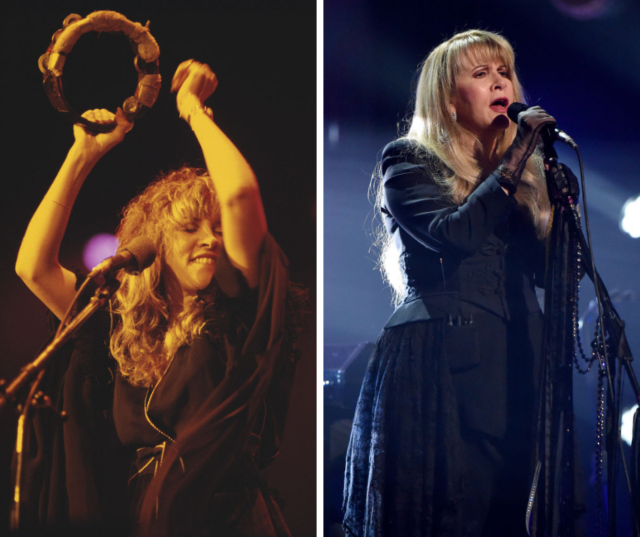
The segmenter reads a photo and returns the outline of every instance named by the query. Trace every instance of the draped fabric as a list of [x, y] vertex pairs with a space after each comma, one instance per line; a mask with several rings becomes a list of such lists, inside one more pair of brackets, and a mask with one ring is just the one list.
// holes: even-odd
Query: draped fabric
[[[538, 363], [543, 320], [538, 312], [525, 317], [506, 321], [488, 313], [475, 315], [473, 324], [450, 326], [445, 318], [414, 322], [386, 328], [378, 339], [364, 379], [356, 411], [347, 455], [344, 492], [345, 529], [350, 537], [389, 537], [399, 535], [410, 537], [475, 537], [505, 533], [513, 537], [526, 535], [524, 523], [532, 455], [533, 375], [534, 364]], [[499, 437], [485, 432], [482, 423], [470, 412], [475, 406], [488, 422], [504, 416], [504, 431]]]
[[[227, 370], [223, 380], [209, 395], [165, 454], [161, 468], [150, 486], [142, 507], [141, 520], [145, 532], [154, 535], [199, 535], [211, 530], [211, 511], [208, 507], [214, 503], [218, 485], [229, 469], [239, 463], [253, 430], [254, 423], [264, 401], [273, 389], [272, 380], [278, 381], [278, 372], [283, 366], [282, 357], [288, 360], [292, 353], [291, 338], [286, 338], [286, 299], [294, 300], [299, 310], [302, 293], [291, 298], [286, 263], [274, 240], [270, 239], [263, 246], [258, 286], [257, 311], [253, 325], [223, 336], [226, 349]], [[273, 534], [284, 535], [281, 529]]]
[[347, 455], [344, 493], [345, 527], [347, 535], [356, 537], [401, 535], [409, 537], [436, 536], [463, 537], [462, 503], [465, 487], [457, 399], [444, 342], [445, 323], [442, 319], [420, 323], [411, 323], [385, 330], [379, 340], [369, 365], [359, 400]]
[[[235, 535], [260, 535], [282, 537], [290, 535], [275, 499], [257, 471], [275, 457], [282, 434], [296, 363], [300, 353], [298, 340], [308, 306], [306, 290], [289, 283], [287, 259], [269, 234], [261, 249], [258, 288], [251, 291], [252, 313], [249, 320], [220, 316], [220, 304], [205, 312], [205, 331], [183, 354], [224, 364], [223, 378], [201, 396], [198, 409], [185, 415], [182, 407], [163, 410], [160, 385], [149, 409], [161, 427], [179, 431], [175, 444], [167, 442], [153, 487], [138, 488], [144, 495], [134, 500], [150, 507], [139, 531], [143, 534], [200, 535], [220, 531]], [[93, 531], [101, 530], [107, 534], [127, 534], [131, 525], [128, 486], [136, 446], [123, 445], [115, 428], [113, 405], [116, 365], [109, 353], [109, 326], [113, 322], [108, 311], [99, 310], [50, 365], [42, 387], [52, 398], [56, 407], [68, 413], [64, 424], [45, 411], [37, 411], [28, 427], [21, 528]], [[161, 382], [184, 381], [184, 371], [175, 371]], [[253, 434], [258, 418], [265, 432], [260, 439]], [[229, 486], [239, 475], [244, 481], [232, 492]], [[187, 417], [174, 424], [170, 419], [181, 412]], [[183, 392], [181, 401], [197, 396], [194, 392]], [[219, 354], [203, 356], [201, 350], [220, 350]], [[228, 528], [220, 525], [232, 524], [234, 533]]]
[[576, 264], [576, 252], [577, 244], [572, 202], [570, 198], [555, 201], [552, 206], [552, 221], [547, 246], [547, 268], [545, 282], [545, 319], [539, 395], [536, 452], [537, 471], [534, 479], [528, 514], [530, 514], [530, 535], [537, 537], [567, 537], [575, 535], [574, 433], [572, 363], [574, 354], [573, 305], [576, 298], [579, 279]]

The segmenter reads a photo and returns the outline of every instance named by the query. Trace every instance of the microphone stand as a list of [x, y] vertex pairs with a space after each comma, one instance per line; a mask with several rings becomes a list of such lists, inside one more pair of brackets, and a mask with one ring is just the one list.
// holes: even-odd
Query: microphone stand
[[[616, 505], [618, 454], [621, 449], [620, 420], [620, 393], [616, 393], [613, 389], [613, 382], [615, 375], [615, 366], [616, 357], [621, 368], [625, 371], [635, 397], [636, 403], [640, 406], [640, 387], [631, 364], [633, 357], [625, 332], [625, 323], [618, 314], [609, 295], [608, 291], [597, 271], [593, 272], [591, 262], [592, 256], [580, 227], [580, 218], [577, 212], [573, 212], [575, 236], [581, 245], [586, 273], [594, 284], [598, 286], [603, 314], [604, 329], [606, 336], [605, 345], [610, 353], [608, 357], [610, 367], [603, 372], [610, 377], [609, 394], [607, 398], [606, 435], [605, 450], [607, 454], [607, 491], [609, 518], [609, 537], [614, 537], [616, 533]], [[638, 483], [634, 483], [632, 487], [632, 506], [640, 502]], [[639, 429], [635, 426], [633, 436], [633, 445], [637, 447]], [[636, 411], [636, 421], [638, 418], [638, 411]], [[601, 364], [602, 369], [607, 364]], [[633, 523], [637, 524], [634, 517]]]
[[37, 387], [43, 376], [47, 365], [54, 355], [93, 314], [107, 303], [120, 286], [120, 282], [114, 277], [106, 281], [104, 285], [98, 288], [89, 302], [60, 332], [35, 360], [23, 367], [17, 377], [5, 388], [5, 382], [0, 380], [0, 409], [8, 402], [16, 403], [17, 394], [25, 385], [36, 377], [31, 387], [20, 414], [18, 425], [16, 445], [16, 468], [15, 483], [11, 516], [11, 529], [15, 531], [19, 529], [21, 478], [23, 464], [24, 438], [25, 427], [29, 409], [32, 405], [38, 408], [51, 407], [64, 422], [65, 412], [60, 412], [52, 406], [50, 398], [40, 392], [36, 393]]
[[[550, 198], [561, 204], [564, 209], [568, 209], [570, 229], [570, 238], [577, 242], [581, 250], [582, 266], [596, 288], [596, 299], [601, 307], [602, 360], [597, 360], [609, 387], [607, 401], [607, 414], [605, 419], [606, 441], [603, 445], [607, 458], [608, 537], [616, 537], [616, 493], [618, 450], [622, 450], [620, 431], [620, 394], [614, 391], [615, 363], [616, 357], [621, 368], [625, 371], [631, 385], [636, 401], [640, 406], [640, 386], [631, 365], [633, 358], [625, 332], [625, 324], [616, 311], [608, 292], [593, 263], [593, 258], [582, 230], [579, 209], [576, 202], [578, 193], [577, 185], [572, 186], [563, 171], [558, 168], [556, 151], [553, 147], [553, 140], [543, 136], [547, 182]], [[636, 535], [640, 535], [638, 523], [638, 513], [633, 506], [640, 505], [640, 485], [638, 481], [638, 469], [635, 469], [634, 476], [635, 481], [632, 485], [632, 521]], [[636, 425], [633, 432], [633, 451], [637, 453], [640, 416], [636, 410]], [[594, 349], [598, 355], [601, 349]], [[613, 356], [611, 364], [609, 356]], [[573, 390], [569, 386], [569, 394]]]
[[40, 370], [44, 368], [50, 359], [93, 314], [109, 300], [118, 289], [121, 283], [114, 278], [106, 281], [104, 285], [98, 288], [86, 307], [78, 313], [60, 333], [42, 352], [34, 361], [23, 367], [17, 377], [4, 389], [5, 383], [0, 383], [0, 409], [8, 402], [14, 402], [18, 392], [25, 384], [33, 379]]

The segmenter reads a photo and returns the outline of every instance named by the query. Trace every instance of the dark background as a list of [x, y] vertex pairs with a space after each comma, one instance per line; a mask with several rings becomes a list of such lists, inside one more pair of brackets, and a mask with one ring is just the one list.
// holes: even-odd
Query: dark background
[[[115, 231], [121, 210], [158, 172], [179, 167], [182, 163], [203, 164], [201, 151], [188, 125], [178, 117], [174, 96], [169, 91], [171, 78], [179, 62], [192, 58], [208, 63], [219, 77], [219, 88], [207, 104], [213, 108], [216, 121], [246, 157], [258, 177], [271, 233], [289, 258], [292, 280], [308, 285], [315, 305], [316, 243], [315, 207], [316, 169], [316, 5], [310, 0], [264, 2], [247, 0], [205, 2], [183, 1], [96, 2], [60, 0], [4, 3], [1, 13], [2, 47], [5, 52], [2, 67], [2, 151], [4, 187], [1, 215], [0, 293], [5, 304], [0, 312], [0, 378], [13, 379], [21, 366], [33, 359], [47, 334], [45, 309], [16, 276], [13, 268], [24, 230], [73, 142], [72, 129], [50, 105], [42, 88], [42, 76], [36, 63], [65, 17], [73, 12], [85, 16], [96, 9], [116, 10], [135, 22], [151, 21], [150, 30], [161, 48], [160, 63], [163, 86], [155, 106], [96, 167], [87, 180], [77, 200], [62, 247], [61, 262], [66, 266], [80, 266], [83, 243], [96, 233]], [[315, 318], [310, 316], [281, 455], [267, 471], [270, 485], [278, 488], [286, 503], [284, 514], [294, 535], [315, 535]], [[66, 96], [74, 109], [106, 108], [112, 111], [135, 91], [137, 77], [128, 40], [121, 36], [91, 33], [78, 40], [65, 65]], [[5, 409], [0, 415], [0, 515], [5, 528], [9, 493], [9, 461], [17, 418]]]
[[[411, 110], [413, 75], [432, 48], [459, 31], [476, 28], [502, 33], [514, 46], [520, 79], [533, 103], [541, 105], [557, 119], [558, 125], [579, 143], [584, 161], [592, 232], [597, 266], [609, 290], [631, 291], [625, 300], [615, 305], [624, 321], [631, 348], [640, 360], [640, 305], [636, 298], [640, 289], [640, 241], [623, 233], [618, 226], [621, 207], [630, 196], [640, 195], [640, 142], [637, 105], [640, 95], [640, 2], [628, 0], [571, 1], [572, 6], [585, 5], [580, 18], [558, 7], [560, 0], [454, 0], [442, 1], [406, 0], [402, 2], [325, 0], [324, 143], [324, 315], [325, 363], [359, 343], [373, 342], [392, 311], [390, 292], [376, 268], [376, 252], [371, 250], [373, 209], [367, 197], [371, 176], [381, 149], [399, 134], [399, 128]], [[581, 454], [585, 468], [583, 482], [590, 495], [593, 489], [593, 463], [596, 373], [576, 378], [576, 414]], [[328, 475], [325, 485], [326, 527], [339, 520], [343, 463], [340, 458], [348, 439], [350, 420], [337, 420], [330, 429], [325, 461]], [[585, 278], [579, 308], [583, 314], [593, 296], [592, 284]], [[620, 490], [621, 536], [630, 512], [625, 492]], [[563, 147], [556, 147], [563, 161], [578, 173], [576, 157]], [[590, 318], [583, 329], [585, 349], [589, 349], [594, 323]], [[631, 407], [633, 400], [626, 386], [624, 408]]]

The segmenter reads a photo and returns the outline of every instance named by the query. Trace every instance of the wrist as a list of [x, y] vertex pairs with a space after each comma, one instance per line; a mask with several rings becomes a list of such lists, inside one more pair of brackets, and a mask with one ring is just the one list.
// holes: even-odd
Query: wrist
[[213, 112], [211, 108], [204, 106], [199, 107], [195, 108], [191, 111], [188, 122], [193, 131], [194, 129], [194, 124], [196, 124], [200, 118], [206, 118], [209, 122], [213, 121]]
[[189, 94], [181, 99], [178, 106], [180, 115], [193, 129], [193, 122], [195, 118], [202, 115], [209, 117], [212, 121], [213, 117], [212, 111], [209, 107], [205, 107], [199, 99], [194, 94]]
[[103, 153], [98, 154], [92, 149], [87, 147], [80, 143], [76, 142], [72, 146], [69, 151], [67, 157], [69, 161], [77, 166], [82, 170], [90, 171], [100, 159], [103, 155]]
[[190, 117], [193, 112], [197, 109], [203, 107], [202, 103], [195, 95], [191, 93], [187, 93], [186, 95], [180, 97], [178, 101], [178, 109], [180, 117], [189, 123]]
[[516, 138], [510, 147], [506, 150], [499, 163], [495, 171], [498, 182], [511, 194], [515, 193], [531, 153], [522, 143]]
[[507, 164], [503, 161], [496, 170], [496, 178], [499, 184], [506, 190], [509, 195], [514, 195], [517, 189], [517, 187], [520, 181], [520, 174], [517, 174], [517, 172], [509, 168]]

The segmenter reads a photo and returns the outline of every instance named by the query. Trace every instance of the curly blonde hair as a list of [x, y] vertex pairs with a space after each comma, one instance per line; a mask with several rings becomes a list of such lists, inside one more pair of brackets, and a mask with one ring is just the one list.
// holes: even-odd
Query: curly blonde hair
[[[450, 112], [449, 106], [456, 89], [456, 78], [468, 58], [484, 63], [497, 60], [504, 64], [513, 86], [515, 102], [525, 102], [526, 98], [515, 69], [515, 56], [512, 46], [505, 38], [495, 33], [481, 30], [469, 30], [453, 36], [433, 49], [421, 66], [415, 97], [415, 106], [408, 130], [402, 138], [413, 141], [413, 150], [418, 158], [437, 158], [443, 163], [449, 173], [432, 179], [439, 182], [445, 194], [457, 204], [461, 204], [488, 174], [481, 167], [475, 155], [469, 153], [468, 146], [464, 142], [472, 137], [479, 152], [484, 151], [479, 139], [454, 120]], [[542, 158], [539, 152], [535, 152], [526, 165], [515, 198], [530, 216], [539, 238], [544, 237], [550, 212], [550, 205], [547, 193]], [[379, 266], [384, 277], [391, 285], [395, 305], [402, 301], [405, 292], [404, 275], [398, 253], [392, 240], [382, 225], [376, 232], [375, 245], [380, 251]], [[496, 144], [496, 156], [501, 157], [514, 140], [518, 125], [512, 123], [499, 135]], [[384, 202], [384, 190], [379, 167], [375, 173], [372, 188], [375, 198], [376, 213], [380, 215]]]
[[212, 182], [205, 169], [183, 167], [177, 170], [161, 175], [138, 196], [132, 200], [124, 210], [122, 220], [116, 233], [120, 245], [125, 245], [136, 237], [145, 236], [155, 244], [158, 253], [154, 263], [139, 275], [124, 274], [112, 305], [112, 311], [120, 316], [120, 320], [113, 329], [110, 341], [111, 353], [118, 363], [122, 375], [131, 385], [147, 387], [157, 383], [168, 365], [169, 360], [180, 346], [190, 343], [204, 326], [204, 311], [207, 301], [204, 294], [198, 299], [192, 302], [176, 319], [169, 334], [169, 304], [162, 277], [169, 240], [172, 231], [197, 219], [215, 219], [221, 214]]

